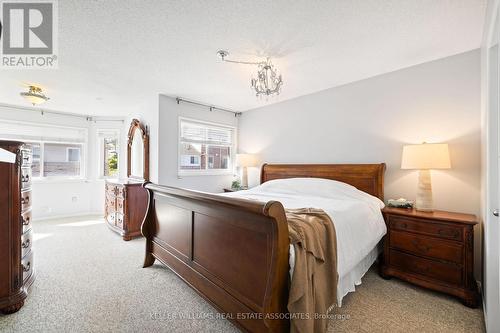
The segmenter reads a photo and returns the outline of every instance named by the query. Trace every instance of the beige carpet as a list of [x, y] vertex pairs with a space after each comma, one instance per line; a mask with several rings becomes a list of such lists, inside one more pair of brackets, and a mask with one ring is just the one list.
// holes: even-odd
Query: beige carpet
[[[35, 247], [37, 278], [24, 307], [16, 314], [5, 316], [0, 315], [0, 332], [209, 332], [237, 332], [236, 328], [226, 320], [216, 318], [216, 311], [167, 268], [158, 265], [145, 269], [141, 268], [145, 241], [141, 239], [125, 242], [115, 234], [108, 230], [100, 217], [83, 218], [34, 222], [36, 234]], [[482, 311], [468, 309], [455, 299], [414, 287], [394, 279], [389, 281], [383, 280], [372, 270], [365, 277], [356, 292], [348, 295], [342, 308], [337, 309], [340, 319], [332, 321], [329, 331], [336, 332], [483, 332], [484, 328]]]
[[481, 309], [471, 309], [466, 307], [454, 298], [414, 286], [396, 279], [386, 280], [379, 277], [374, 266], [362, 279], [362, 285], [356, 288], [356, 292], [348, 294], [343, 301], [343, 306], [335, 312], [338, 319], [331, 322], [328, 332], [389, 332], [420, 333], [424, 332], [435, 333], [462, 333], [485, 332], [483, 313]]

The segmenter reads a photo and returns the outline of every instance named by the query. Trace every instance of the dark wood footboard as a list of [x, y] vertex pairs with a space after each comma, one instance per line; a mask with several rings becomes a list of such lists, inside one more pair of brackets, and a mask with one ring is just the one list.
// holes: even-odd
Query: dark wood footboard
[[148, 183], [144, 187], [149, 191], [149, 208], [142, 226], [142, 233], [146, 239], [146, 253], [144, 267], [152, 266], [156, 258], [170, 268], [235, 324], [245, 331], [256, 332], [286, 332], [290, 329], [288, 320], [279, 318], [278, 314], [287, 314], [288, 286], [288, 262], [289, 250], [288, 229], [284, 209], [280, 202], [273, 201], [264, 203], [220, 196]]

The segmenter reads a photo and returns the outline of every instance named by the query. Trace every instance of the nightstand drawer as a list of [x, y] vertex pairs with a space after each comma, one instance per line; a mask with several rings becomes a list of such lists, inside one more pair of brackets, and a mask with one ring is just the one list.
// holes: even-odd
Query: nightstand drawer
[[463, 228], [432, 221], [428, 220], [420, 221], [405, 217], [399, 216], [390, 215], [389, 218], [390, 227], [396, 230], [409, 231], [433, 236], [443, 238], [455, 240], [462, 241], [463, 237]]
[[389, 235], [390, 241], [390, 247], [409, 252], [413, 254], [449, 261], [459, 264], [462, 264], [463, 246], [459, 243], [452, 242], [414, 234], [406, 232], [396, 231], [391, 230]]
[[463, 283], [462, 278], [462, 268], [452, 264], [447, 264], [443, 263], [406, 254], [396, 250], [390, 250], [390, 257], [391, 263], [394, 267], [402, 269], [404, 271], [409, 272], [447, 283], [459, 286]]

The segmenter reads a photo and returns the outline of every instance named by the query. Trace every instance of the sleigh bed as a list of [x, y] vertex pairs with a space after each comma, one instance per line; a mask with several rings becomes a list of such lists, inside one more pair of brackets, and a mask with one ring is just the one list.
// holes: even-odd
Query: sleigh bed
[[[157, 259], [172, 270], [242, 330], [252, 332], [289, 332], [289, 321], [286, 316], [289, 280], [289, 243], [287, 222], [283, 205], [277, 201], [262, 202], [164, 186], [148, 183], [143, 186], [149, 191], [149, 204], [148, 211], [142, 226], [142, 233], [146, 239], [146, 251], [144, 267], [151, 266]], [[383, 191], [385, 164], [334, 164], [312, 165], [281, 165], [263, 164], [261, 172], [261, 183], [276, 179], [303, 177], [322, 178], [340, 181], [354, 186], [358, 189], [383, 200]]]

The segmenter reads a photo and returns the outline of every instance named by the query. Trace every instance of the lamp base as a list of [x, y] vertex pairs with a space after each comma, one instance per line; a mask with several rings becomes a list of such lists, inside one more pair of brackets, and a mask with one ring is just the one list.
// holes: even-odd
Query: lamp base
[[431, 175], [430, 170], [420, 170], [419, 173], [417, 194], [415, 206], [415, 209], [419, 211], [432, 212], [433, 210], [432, 188], [431, 181]]
[[248, 189], [248, 171], [246, 166], [242, 167], [242, 177], [241, 187], [245, 189]]

